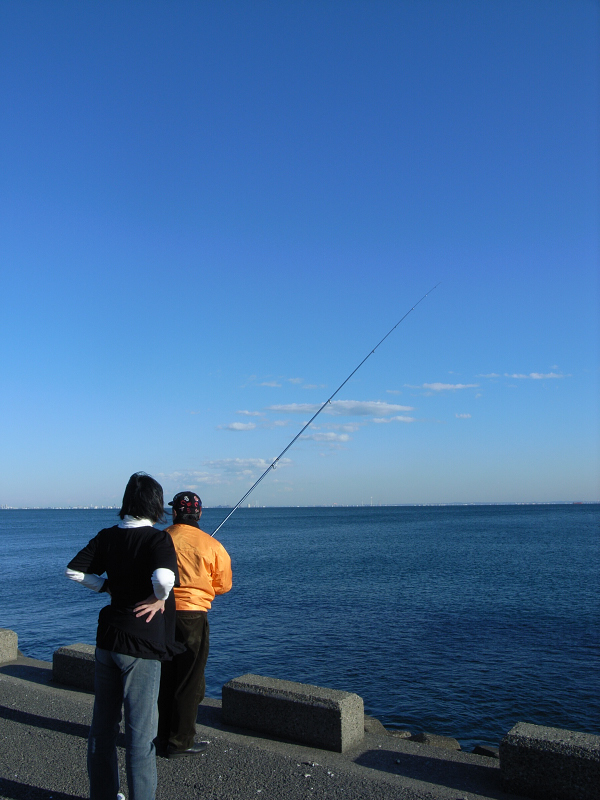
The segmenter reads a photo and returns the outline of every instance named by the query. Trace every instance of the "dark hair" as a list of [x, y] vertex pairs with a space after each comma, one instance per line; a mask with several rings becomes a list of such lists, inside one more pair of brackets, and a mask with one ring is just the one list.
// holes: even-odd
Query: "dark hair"
[[181, 523], [185, 524], [186, 523], [194, 522], [198, 522], [200, 518], [201, 514], [197, 512], [193, 514], [176, 514], [174, 520], [174, 524]]
[[154, 523], [164, 520], [164, 500], [162, 486], [154, 479], [142, 471], [131, 475], [125, 490], [119, 515], [122, 519], [127, 515], [142, 519], [148, 519]]

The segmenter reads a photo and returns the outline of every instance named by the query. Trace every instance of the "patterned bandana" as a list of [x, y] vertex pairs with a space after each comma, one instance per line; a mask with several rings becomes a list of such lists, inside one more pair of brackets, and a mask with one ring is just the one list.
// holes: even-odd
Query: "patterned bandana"
[[195, 493], [189, 492], [179, 492], [168, 505], [172, 506], [176, 512], [176, 516], [190, 515], [199, 516], [202, 509], [202, 503], [199, 497]]

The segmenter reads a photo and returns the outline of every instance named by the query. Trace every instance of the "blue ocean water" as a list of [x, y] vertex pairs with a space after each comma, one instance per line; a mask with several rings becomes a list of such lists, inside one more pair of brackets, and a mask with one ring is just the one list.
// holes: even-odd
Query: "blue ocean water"
[[[480, 742], [494, 745], [519, 720], [600, 734], [600, 505], [594, 505], [483, 506], [239, 509], [218, 535], [232, 556], [235, 586], [228, 595], [216, 598], [211, 614], [211, 650], [207, 671], [207, 695], [217, 697], [225, 681], [248, 672], [357, 692], [365, 701], [365, 710], [391, 728], [425, 731], [456, 737], [466, 749]], [[116, 522], [115, 510], [1, 510], [0, 539], [3, 556], [0, 626], [18, 631], [20, 650], [32, 657], [50, 661], [56, 647], [81, 641], [93, 644], [98, 610], [107, 600], [61, 577], [67, 562], [100, 529]], [[227, 513], [221, 509], [206, 509], [201, 526], [211, 533]]]

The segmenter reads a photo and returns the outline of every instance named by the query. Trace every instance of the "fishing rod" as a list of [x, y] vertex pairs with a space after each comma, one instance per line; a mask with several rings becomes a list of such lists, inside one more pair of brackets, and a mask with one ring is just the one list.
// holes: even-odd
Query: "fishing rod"
[[236, 505], [214, 531], [211, 535], [214, 537], [221, 528], [251, 493], [261, 482], [271, 470], [275, 469], [278, 462], [316, 418], [325, 408], [367, 360], [416, 307], [440, 284], [438, 283], [423, 296], [388, 332], [358, 365], [335, 391], [321, 406], [317, 411], [285, 448], [274, 460], [258, 479], [243, 496]]

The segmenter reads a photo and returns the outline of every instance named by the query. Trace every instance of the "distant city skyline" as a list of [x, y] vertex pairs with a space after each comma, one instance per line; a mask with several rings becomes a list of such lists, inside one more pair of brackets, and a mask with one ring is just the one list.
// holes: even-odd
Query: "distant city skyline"
[[[524, 506], [547, 505], [598, 505], [599, 501], [566, 501], [532, 502], [478, 503], [410, 503], [403, 504], [391, 503], [373, 503], [343, 504], [337, 503], [306, 506], [295, 505], [283, 506], [256, 505], [252, 504], [239, 506], [237, 510], [252, 510], [286, 508], [396, 508], [403, 507], [409, 508], [430, 507], [499, 506]], [[40, 511], [47, 510], [66, 511], [97, 510], [118, 511], [121, 506], [104, 506], [90, 505], [68, 506], [25, 506], [21, 507], [2, 505], [0, 511]], [[215, 506], [205, 506], [203, 510], [231, 510], [233, 505], [217, 505]], [[169, 523], [170, 518], [169, 513], [163, 522]], [[167, 507], [166, 512], [171, 511]]]
[[391, 327], [434, 285], [440, 284], [382, 344], [254, 492], [250, 501], [266, 506], [388, 505], [600, 501], [600, 336], [598, 140], [599, 120], [599, 5], [585, 0], [374, 2], [165, 2], [149, 4], [32, 0], [0, 6], [0, 89], [7, 114], [0, 129], [0, 159], [5, 213], [0, 220], [2, 361], [0, 506], [119, 506], [130, 474], [145, 470], [162, 483], [166, 499], [182, 489], [196, 490], [207, 507], [232, 506]]

